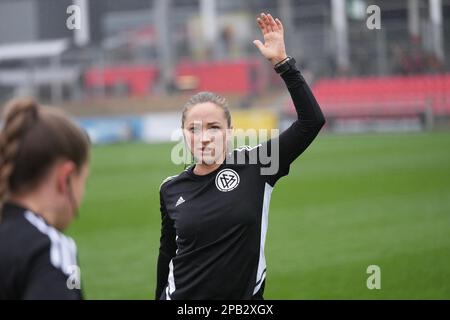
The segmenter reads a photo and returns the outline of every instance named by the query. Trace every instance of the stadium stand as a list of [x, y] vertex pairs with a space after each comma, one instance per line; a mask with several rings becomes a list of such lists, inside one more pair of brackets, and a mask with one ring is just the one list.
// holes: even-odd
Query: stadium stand
[[151, 92], [158, 74], [157, 67], [150, 65], [120, 65], [118, 66], [111, 66], [103, 68], [96, 67], [89, 69], [85, 72], [85, 84], [86, 88], [91, 90], [102, 85], [111, 88], [118, 86], [124, 86], [131, 96], [146, 96]]
[[[184, 91], [186, 89], [190, 90], [203, 91], [208, 90], [222, 93], [239, 94], [245, 94], [261, 92], [265, 85], [265, 77], [260, 76], [263, 68], [260, 68], [260, 61], [244, 59], [236, 61], [200, 62], [183, 61], [178, 64], [175, 70], [175, 89]], [[92, 92], [95, 88], [104, 85], [109, 89], [113, 89], [118, 86], [123, 86], [132, 97], [141, 97], [152, 93], [159, 74], [157, 66], [152, 65], [121, 65], [117, 66], [108, 66], [103, 68], [95, 67], [88, 69], [85, 73], [84, 79], [86, 88]]]
[[[369, 77], [326, 79], [320, 79], [314, 84], [313, 89], [317, 99], [328, 117], [363, 117], [368, 116], [391, 117], [412, 115], [425, 112], [430, 108], [435, 116], [450, 116], [450, 74], [436, 75], [399, 76], [381, 77]], [[292, 104], [288, 103], [286, 107], [286, 113], [291, 114], [295, 111]]]

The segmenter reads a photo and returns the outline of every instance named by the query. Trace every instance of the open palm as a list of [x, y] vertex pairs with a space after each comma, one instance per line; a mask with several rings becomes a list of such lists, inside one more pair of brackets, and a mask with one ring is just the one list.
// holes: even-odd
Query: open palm
[[273, 65], [283, 60], [287, 57], [285, 48], [284, 37], [284, 31], [282, 23], [279, 19], [275, 19], [269, 14], [262, 13], [260, 17], [257, 18], [257, 21], [263, 35], [264, 40], [264, 44], [259, 40], [253, 41], [263, 56], [269, 60]]

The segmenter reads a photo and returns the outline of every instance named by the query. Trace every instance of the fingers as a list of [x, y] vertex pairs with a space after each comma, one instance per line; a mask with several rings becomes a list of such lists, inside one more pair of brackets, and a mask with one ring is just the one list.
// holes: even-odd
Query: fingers
[[274, 31], [278, 31], [278, 27], [274, 19], [271, 15], [272, 14], [269, 14], [267, 15], [270, 26], [273, 32]]
[[257, 22], [261, 30], [263, 35], [265, 35], [268, 31], [265, 24], [262, 20], [262, 19], [258, 17], [257, 20]]
[[259, 40], [254, 40], [253, 42], [256, 47], [262, 52], [263, 52], [264, 47], [263, 43]]
[[264, 35], [272, 31], [272, 30], [269, 23], [268, 24], [268, 19], [266, 15], [263, 13], [262, 12], [259, 18], [258, 17], [258, 22], [263, 32], [263, 36]]
[[284, 28], [281, 22], [277, 17], [275, 20], [275, 21], [280, 31], [283, 31], [284, 29]]
[[261, 17], [257, 18], [258, 24], [264, 34], [265, 34], [272, 31], [278, 32], [276, 31], [282, 31], [283, 27], [280, 20], [279, 19], [275, 19], [269, 14], [261, 13]]
[[264, 24], [267, 31], [269, 32], [273, 31], [272, 25], [271, 25], [268, 15], [264, 14], [266, 13], [261, 13], [262, 20]]

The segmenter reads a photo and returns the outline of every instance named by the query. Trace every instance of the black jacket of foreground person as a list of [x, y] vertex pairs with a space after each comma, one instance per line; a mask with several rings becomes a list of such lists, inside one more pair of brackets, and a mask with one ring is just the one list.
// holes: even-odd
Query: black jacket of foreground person
[[42, 299], [59, 300], [77, 300], [82, 299], [82, 293], [77, 282], [70, 279], [72, 275], [79, 276], [79, 272], [73, 268], [77, 267], [76, 247], [75, 242], [69, 237], [63, 234], [45, 222], [42, 217], [20, 206], [7, 202], [3, 207], [2, 218], [0, 225], [0, 301], [5, 299], [12, 300], [38, 300]]

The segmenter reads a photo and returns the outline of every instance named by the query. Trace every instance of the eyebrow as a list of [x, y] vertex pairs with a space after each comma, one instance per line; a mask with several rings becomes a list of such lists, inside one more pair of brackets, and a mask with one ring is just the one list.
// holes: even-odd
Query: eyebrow
[[[214, 122], [208, 122], [205, 124], [210, 125], [215, 125], [213, 124], [221, 125], [221, 123], [216, 121], [212, 121]], [[200, 123], [196, 122], [193, 122], [189, 123], [189, 126], [197, 125]]]

